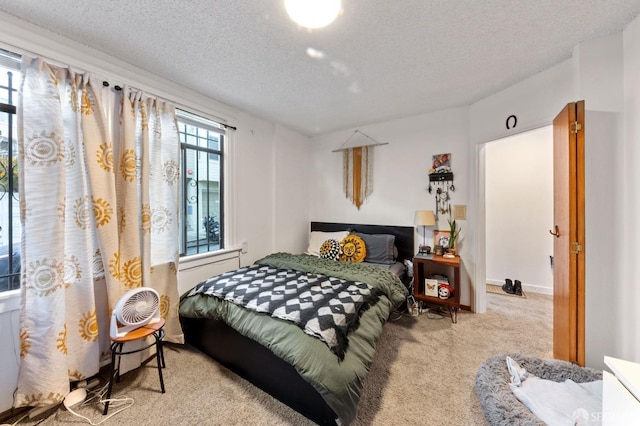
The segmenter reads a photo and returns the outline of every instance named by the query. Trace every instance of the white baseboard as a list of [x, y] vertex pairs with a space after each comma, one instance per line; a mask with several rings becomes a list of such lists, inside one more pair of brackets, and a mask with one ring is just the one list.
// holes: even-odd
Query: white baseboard
[[[553, 288], [547, 287], [545, 286], [535, 285], [523, 283], [522, 286], [525, 292], [535, 293], [549, 295], [553, 295]], [[503, 280], [487, 279], [487, 284], [497, 285], [502, 286], [506, 282]]]

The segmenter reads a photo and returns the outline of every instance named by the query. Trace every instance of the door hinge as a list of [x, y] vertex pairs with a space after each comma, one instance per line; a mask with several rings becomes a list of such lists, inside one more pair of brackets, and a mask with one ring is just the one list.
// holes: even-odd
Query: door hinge
[[572, 254], [577, 254], [583, 251], [583, 246], [577, 242], [572, 242], [571, 245], [570, 250]]
[[577, 134], [582, 128], [582, 124], [577, 121], [575, 121], [570, 124], [570, 132], [573, 134]]

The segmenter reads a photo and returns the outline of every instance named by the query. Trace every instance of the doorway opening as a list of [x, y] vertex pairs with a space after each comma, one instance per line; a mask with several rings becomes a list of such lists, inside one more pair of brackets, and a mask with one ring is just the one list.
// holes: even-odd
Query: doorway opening
[[489, 142], [484, 145], [485, 221], [486, 284], [502, 287], [506, 279], [520, 282], [524, 294], [531, 293], [553, 294], [553, 241], [548, 231], [553, 225], [553, 126], [546, 126]]

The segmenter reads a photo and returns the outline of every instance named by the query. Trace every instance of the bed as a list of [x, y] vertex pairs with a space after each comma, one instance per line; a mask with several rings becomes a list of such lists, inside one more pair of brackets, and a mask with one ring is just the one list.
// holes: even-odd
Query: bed
[[[371, 236], [393, 236], [395, 261], [381, 264], [337, 262], [306, 254], [275, 253], [258, 261], [250, 267], [294, 271], [301, 270], [301, 274], [320, 274], [335, 280], [346, 281], [345, 285], [363, 282], [376, 293], [375, 303], [364, 304], [356, 322], [358, 327], [347, 331], [347, 342], [342, 351], [303, 330], [300, 326], [264, 313], [251, 311], [220, 297], [207, 296], [202, 288], [197, 286], [181, 298], [180, 315], [186, 341], [300, 413], [319, 424], [349, 424], [355, 418], [361, 391], [375, 352], [375, 346], [384, 324], [393, 311], [404, 304], [407, 294], [407, 278], [400, 268], [404, 260], [412, 258], [414, 249], [414, 227], [407, 227], [312, 222], [310, 230], [312, 238], [342, 231], [348, 231], [367, 238]], [[224, 281], [219, 276], [207, 281]]]

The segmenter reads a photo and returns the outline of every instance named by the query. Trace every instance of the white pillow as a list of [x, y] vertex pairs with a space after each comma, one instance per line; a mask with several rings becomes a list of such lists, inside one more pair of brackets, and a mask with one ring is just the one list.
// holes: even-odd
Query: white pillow
[[309, 245], [305, 253], [311, 255], [320, 257], [320, 247], [325, 241], [330, 239], [334, 239], [340, 242], [351, 232], [347, 231], [327, 232], [318, 231], [311, 231], [309, 239]]

